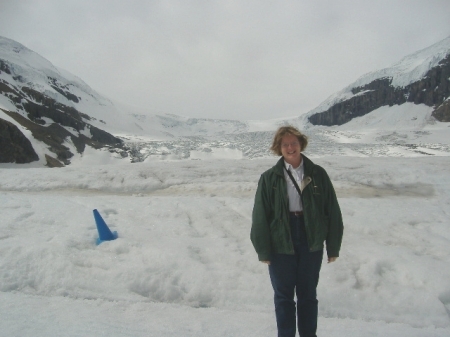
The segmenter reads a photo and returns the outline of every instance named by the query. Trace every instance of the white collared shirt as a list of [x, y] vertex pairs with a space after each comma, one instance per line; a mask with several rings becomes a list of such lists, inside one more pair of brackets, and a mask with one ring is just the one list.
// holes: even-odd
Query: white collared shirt
[[[285, 169], [284, 174], [286, 179], [288, 196], [289, 202], [289, 208], [290, 212], [302, 211], [303, 209], [300, 197], [294, 184]], [[298, 168], [293, 168], [291, 164], [289, 164], [285, 161], [284, 163], [287, 170], [290, 170], [300, 189], [301, 189], [301, 182], [304, 176], [303, 158]]]

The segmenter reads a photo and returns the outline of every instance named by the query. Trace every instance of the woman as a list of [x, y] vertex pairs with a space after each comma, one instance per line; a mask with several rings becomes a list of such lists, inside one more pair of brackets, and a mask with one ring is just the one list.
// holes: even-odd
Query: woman
[[[322, 262], [324, 241], [325, 241], [329, 264], [338, 258], [343, 234], [343, 225], [341, 213], [333, 186], [325, 170], [314, 163], [302, 154], [308, 143], [307, 137], [291, 125], [279, 128], [274, 137], [271, 149], [276, 155], [282, 156], [276, 165], [261, 175], [256, 193], [252, 217], [251, 239], [260, 261], [268, 264], [270, 277], [273, 288], [276, 318], [279, 337], [294, 337], [296, 333], [296, 320], [300, 337], [315, 337], [317, 328], [318, 304], [316, 292]], [[297, 298], [297, 306], [294, 300], [294, 293]]]

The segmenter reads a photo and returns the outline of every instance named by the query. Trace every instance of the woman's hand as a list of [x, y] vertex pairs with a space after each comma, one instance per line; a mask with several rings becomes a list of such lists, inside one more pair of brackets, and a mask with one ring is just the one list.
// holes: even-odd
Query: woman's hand
[[270, 265], [270, 261], [261, 261], [261, 262], [266, 264], [269, 265]]
[[330, 263], [336, 261], [338, 257], [328, 257], [328, 263]]

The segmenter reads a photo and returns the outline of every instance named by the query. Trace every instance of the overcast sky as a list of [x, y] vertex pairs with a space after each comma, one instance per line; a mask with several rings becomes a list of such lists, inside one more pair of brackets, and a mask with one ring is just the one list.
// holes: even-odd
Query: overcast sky
[[313, 109], [330, 95], [343, 88], [365, 73], [387, 67], [409, 54], [439, 41], [450, 35], [450, 0], [285, 0], [192, 0], [126, 0], [0, 0], [0, 35], [15, 40], [43, 56], [55, 65], [78, 76], [94, 89], [108, 98], [144, 108], [151, 114], [171, 113], [192, 117], [243, 119], [266, 119], [299, 115]]

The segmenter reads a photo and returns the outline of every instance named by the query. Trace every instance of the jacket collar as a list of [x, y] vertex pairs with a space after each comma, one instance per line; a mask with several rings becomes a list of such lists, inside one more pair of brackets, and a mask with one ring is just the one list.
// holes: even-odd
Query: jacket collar
[[[304, 175], [307, 176], [311, 176], [313, 172], [313, 169], [315, 165], [313, 162], [302, 153], [302, 157], [304, 168]], [[284, 178], [284, 167], [285, 163], [283, 157], [281, 157], [278, 161], [274, 167], [276, 173], [283, 176]]]

